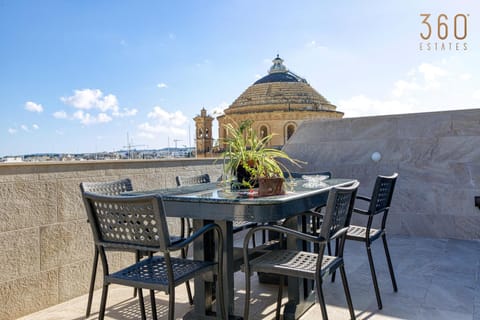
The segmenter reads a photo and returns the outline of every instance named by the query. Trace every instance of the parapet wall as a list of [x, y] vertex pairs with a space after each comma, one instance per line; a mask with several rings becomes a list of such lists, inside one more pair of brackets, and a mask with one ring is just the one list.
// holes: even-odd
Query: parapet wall
[[[390, 234], [397, 234], [441, 238], [480, 239], [480, 210], [474, 206], [474, 196], [480, 196], [480, 109], [373, 117], [349, 118], [337, 120], [313, 120], [303, 123], [284, 148], [292, 157], [309, 162], [302, 170], [308, 171], [332, 171], [333, 177], [349, 177], [358, 179], [361, 183], [360, 194], [370, 195], [377, 174], [389, 175], [397, 171], [399, 175], [388, 221], [388, 230]], [[374, 152], [380, 153], [381, 158], [377, 163], [371, 159]]]
[[[222, 164], [215, 164], [212, 159], [180, 159], [159, 161], [99, 161], [46, 163], [22, 163], [0, 164], [0, 320], [14, 319], [62, 302], [86, 293], [89, 285], [93, 256], [93, 242], [78, 184], [83, 181], [109, 181], [127, 177], [131, 178], [134, 189], [140, 190], [170, 187], [175, 187], [175, 175], [189, 175], [209, 173], [213, 180], [221, 176]], [[115, 254], [115, 268], [134, 262], [133, 254]], [[101, 267], [98, 268], [97, 286], [101, 285]]]

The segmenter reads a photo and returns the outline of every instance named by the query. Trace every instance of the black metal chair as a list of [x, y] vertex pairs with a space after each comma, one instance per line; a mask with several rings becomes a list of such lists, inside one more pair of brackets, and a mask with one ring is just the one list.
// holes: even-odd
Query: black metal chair
[[[209, 183], [211, 182], [209, 174], [200, 174], [202, 175], [184, 176], [176, 176], [176, 182], [178, 187], [188, 185], [200, 184], [205, 183]], [[254, 222], [242, 221], [233, 221], [233, 234], [253, 227], [258, 224]], [[186, 223], [187, 234], [191, 234], [193, 231], [192, 223], [190, 219], [185, 219]], [[255, 246], [255, 236], [252, 239], [253, 246]]]
[[[309, 218], [309, 223], [305, 221], [303, 232], [311, 232], [314, 234], [319, 234], [321, 225], [323, 221], [323, 216], [325, 212], [325, 206], [319, 206], [308, 210], [314, 214], [307, 214], [304, 216]], [[304, 177], [313, 177], [318, 176], [327, 177], [327, 179], [331, 179], [332, 175], [330, 171], [324, 171], [322, 172], [293, 172], [285, 173], [286, 177], [290, 176], [292, 178], [298, 179]], [[328, 254], [331, 255], [331, 246], [329, 242], [327, 245]], [[315, 244], [316, 252], [318, 252], [318, 245]]]
[[[80, 187], [82, 194], [85, 192], [91, 192], [99, 194], [108, 195], [119, 195], [123, 192], [127, 192], [133, 190], [132, 184], [130, 179], [127, 178], [118, 180], [106, 182], [81, 182]], [[98, 264], [99, 254], [97, 247], [95, 245], [95, 250], [90, 283], [87, 306], [86, 315], [87, 319], [90, 315], [96, 277], [97, 268]], [[135, 251], [136, 258], [136, 262], [140, 260], [140, 253]], [[135, 291], [135, 297], [136, 295], [136, 289]]]
[[[82, 194], [86, 192], [94, 193], [104, 195], [110, 195], [112, 196], [119, 195], [124, 192], [133, 191], [133, 187], [130, 178], [125, 178], [123, 179], [106, 182], [81, 182], [80, 187]], [[98, 248], [95, 246], [94, 258], [88, 296], [86, 315], [87, 319], [90, 316], [94, 290], [99, 256]], [[170, 240], [174, 243], [179, 242], [185, 238], [185, 234], [182, 230], [179, 236], [172, 235]], [[193, 304], [193, 299], [189, 283], [187, 281], [186, 286], [190, 304]], [[138, 251], [134, 251], [137, 263], [144, 254]], [[186, 257], [186, 251], [181, 253]], [[136, 289], [134, 292], [134, 296], [136, 296]]]
[[[398, 290], [391, 259], [386, 238], [386, 222], [398, 174], [396, 172], [391, 176], [377, 176], [371, 197], [357, 196], [358, 200], [366, 201], [369, 205], [367, 210], [354, 208], [354, 213], [365, 215], [368, 219], [365, 226], [350, 225], [347, 235], [347, 240], [361, 241], [365, 243], [373, 282], [378, 306], [379, 309], [382, 309], [382, 303], [376, 274], [371, 249], [371, 243], [381, 237], [382, 238], [386, 257], [393, 288], [396, 293]], [[381, 223], [378, 229], [372, 227], [375, 217], [381, 215]]]
[[[220, 227], [213, 223], [206, 225], [185, 240], [173, 244], [169, 233], [163, 201], [160, 195], [136, 196], [109, 196], [86, 192], [82, 194], [92, 230], [96, 248], [99, 253], [102, 262], [104, 277], [101, 304], [99, 315], [100, 320], [104, 319], [109, 285], [114, 284], [123, 285], [138, 288], [141, 315], [142, 319], [146, 319], [142, 289], [150, 289], [150, 295], [153, 319], [157, 319], [156, 303], [153, 290], [163, 290], [169, 296], [168, 319], [173, 320], [175, 309], [175, 287], [197, 276], [216, 277], [218, 295], [216, 306], [218, 319], [227, 319], [226, 311], [224, 302], [222, 265], [223, 257], [223, 237]], [[217, 239], [216, 261], [203, 261], [172, 257], [171, 253], [182, 250], [196, 239], [202, 236], [208, 232], [213, 232]], [[116, 272], [110, 273], [108, 259], [105, 251], [110, 249], [148, 252], [150, 256]]]
[[[280, 319], [280, 310], [285, 276], [314, 280], [316, 285], [316, 291], [324, 320], [328, 319], [322, 288], [322, 278], [333, 273], [336, 269], [340, 269], [342, 279], [347, 302], [351, 318], [356, 319], [344, 267], [343, 252], [344, 244], [359, 183], [355, 183], [349, 187], [335, 188], [330, 191], [323, 221], [319, 235], [314, 235], [297, 231], [280, 225], [262, 225], [254, 228], [249, 231], [244, 241], [244, 266], [246, 285], [246, 292], [244, 314], [244, 319], [247, 320], [249, 316], [249, 310], [251, 290], [250, 278], [254, 271], [280, 275], [280, 285], [277, 298], [276, 319]], [[286, 241], [279, 241], [281, 248], [269, 251], [259, 257], [249, 260], [249, 250], [248, 245], [249, 239], [253, 233], [260, 230], [266, 230], [276, 232], [283, 237], [287, 236], [310, 243], [317, 243], [319, 247], [319, 253], [302, 250], [287, 249], [283, 248]], [[326, 245], [333, 239], [339, 239], [339, 247], [335, 255], [324, 255]], [[313, 211], [307, 214], [315, 215]]]

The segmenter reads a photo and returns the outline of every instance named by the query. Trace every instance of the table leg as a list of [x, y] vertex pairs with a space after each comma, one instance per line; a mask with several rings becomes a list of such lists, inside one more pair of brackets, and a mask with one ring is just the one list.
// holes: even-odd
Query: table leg
[[[224, 238], [223, 253], [223, 269], [224, 277], [223, 277], [226, 308], [229, 316], [229, 320], [241, 320], [243, 317], [234, 316], [234, 271], [233, 262], [234, 258], [233, 253], [233, 223], [230, 221], [214, 221], [220, 226]], [[216, 314], [213, 310], [212, 305], [215, 296], [214, 283], [201, 277], [197, 277], [194, 281], [195, 285], [194, 306], [194, 310], [185, 315], [184, 319], [193, 320], [216, 319]], [[215, 258], [215, 238], [210, 234], [202, 239], [194, 241], [193, 248], [194, 246], [193, 255], [194, 259], [205, 260], [211, 260]], [[200, 229], [203, 225], [213, 222], [209, 220], [193, 220], [194, 229]]]

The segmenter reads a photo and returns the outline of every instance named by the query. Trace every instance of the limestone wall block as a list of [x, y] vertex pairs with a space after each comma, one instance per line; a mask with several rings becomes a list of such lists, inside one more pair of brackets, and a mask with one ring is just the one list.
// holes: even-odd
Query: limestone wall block
[[58, 303], [58, 269], [46, 270], [48, 271], [34, 273], [22, 278], [6, 282], [0, 282], [0, 300], [2, 303], [0, 310], [0, 319], [4, 320], [17, 318], [34, 312]]
[[40, 271], [40, 257], [39, 250], [40, 246], [39, 239], [39, 228], [29, 228], [13, 231], [0, 233], [0, 283], [6, 282], [12, 280], [25, 277], [29, 275]]
[[[89, 287], [93, 261], [94, 251], [94, 247], [92, 244], [89, 251], [91, 258], [63, 265], [59, 269], [58, 292], [59, 298], [58, 296], [59, 303], [69, 300], [78, 296], [79, 294], [88, 292]], [[103, 278], [101, 264], [100, 259], [96, 282], [100, 288]]]
[[40, 248], [41, 270], [46, 270], [59, 267], [64, 264], [72, 263], [76, 261], [80, 261], [89, 257], [91, 253], [91, 248], [93, 248], [92, 233], [89, 224], [84, 220], [79, 220], [70, 222], [54, 224], [46, 226], [40, 227]]
[[0, 232], [22, 229], [55, 222], [57, 217], [56, 182], [38, 181], [38, 180], [31, 183], [27, 182], [18, 182], [0, 183], [0, 199], [2, 199], [2, 206], [0, 206]]

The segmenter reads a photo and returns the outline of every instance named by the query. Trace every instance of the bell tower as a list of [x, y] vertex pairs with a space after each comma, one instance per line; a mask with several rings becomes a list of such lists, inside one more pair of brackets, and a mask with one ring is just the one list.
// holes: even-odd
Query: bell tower
[[196, 116], [193, 120], [195, 121], [196, 129], [196, 135], [195, 133], [196, 141], [196, 149], [197, 157], [206, 157], [211, 154], [213, 145], [212, 132], [212, 127], [213, 117], [207, 115], [207, 111], [202, 107], [200, 115]]

